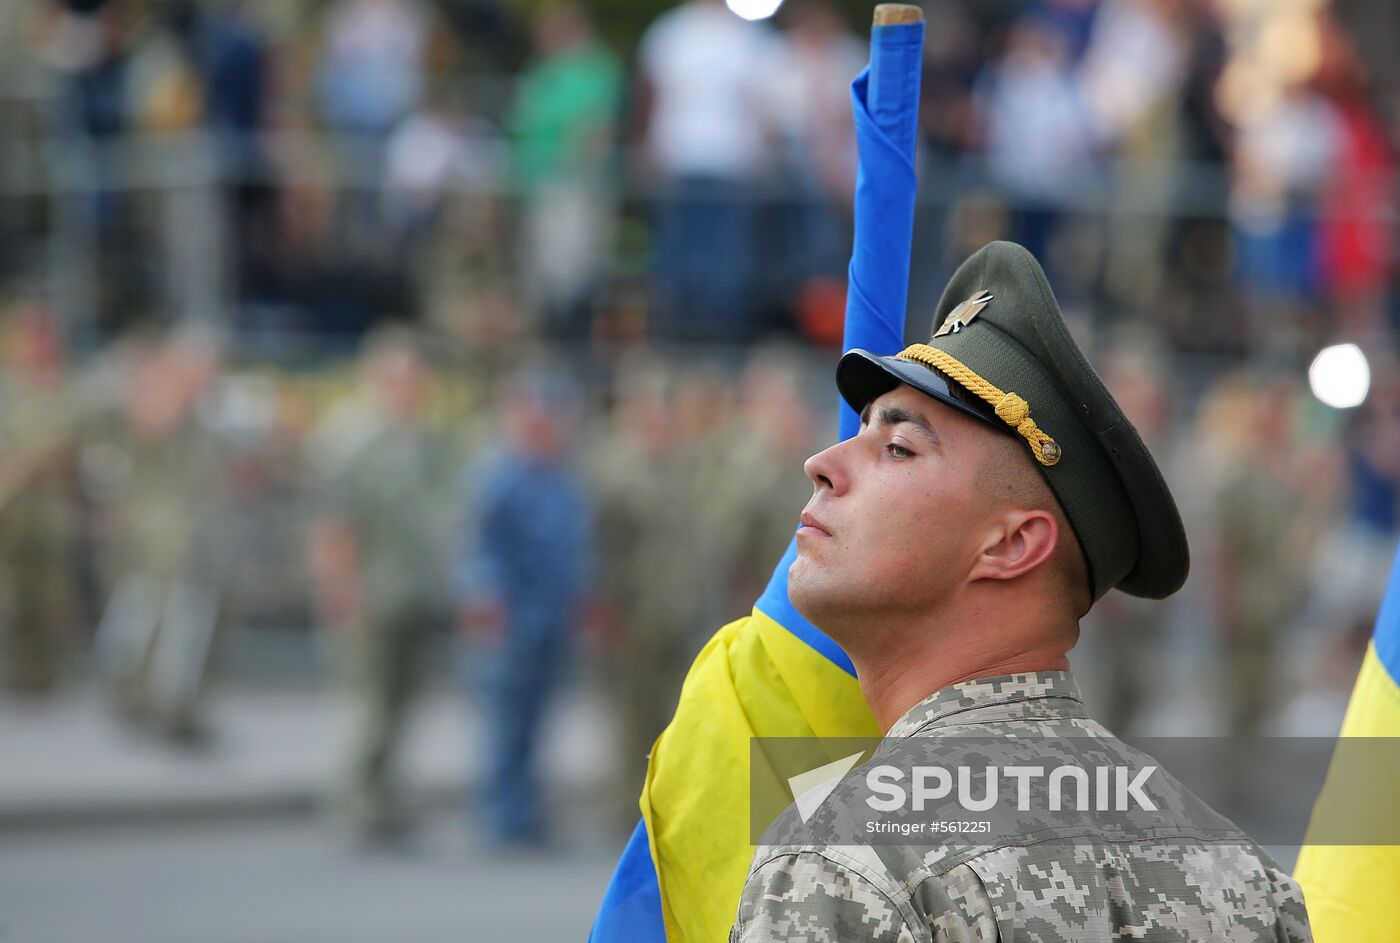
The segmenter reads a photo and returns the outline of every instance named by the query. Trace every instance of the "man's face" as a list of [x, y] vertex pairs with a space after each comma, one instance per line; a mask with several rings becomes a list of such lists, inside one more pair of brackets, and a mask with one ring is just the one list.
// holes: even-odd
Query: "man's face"
[[396, 350], [382, 354], [373, 371], [378, 393], [382, 403], [396, 419], [409, 419], [416, 416], [422, 404], [426, 390], [426, 379], [423, 366], [415, 354], [407, 351]]
[[509, 430], [517, 448], [524, 454], [541, 461], [550, 461], [558, 458], [565, 448], [565, 428], [567, 423], [561, 420], [560, 408], [533, 396], [525, 395], [509, 400], [505, 411], [508, 421]]
[[846, 625], [852, 617], [871, 620], [872, 630], [882, 619], [903, 611], [929, 611], [965, 580], [995, 508], [979, 488], [979, 472], [991, 449], [996, 432], [908, 386], [901, 385], [868, 405], [859, 434], [810, 457], [803, 468], [816, 486], [797, 535], [797, 557], [789, 572], [789, 594], [796, 608], [816, 624]]

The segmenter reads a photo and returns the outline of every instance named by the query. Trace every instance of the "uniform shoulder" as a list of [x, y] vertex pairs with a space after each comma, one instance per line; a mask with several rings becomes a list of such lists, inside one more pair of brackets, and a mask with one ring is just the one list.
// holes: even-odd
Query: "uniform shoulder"
[[998, 939], [998, 926], [990, 893], [976, 869], [964, 864], [936, 874], [925, 868], [892, 869], [876, 847], [787, 846], [761, 849], [742, 894], [739, 915], [731, 935], [731, 943], [798, 938], [867, 939], [879, 941], [939, 941], [943, 943], [989, 943]]
[[867, 847], [766, 846], [759, 849], [742, 892], [737, 918], [730, 935], [731, 943], [804, 938], [860, 939], [889, 943], [911, 943], [918, 938], [912, 928], [908, 892], [893, 881]]
[[1257, 845], [1220, 842], [1109, 842], [1088, 838], [1071, 841], [1047, 841], [999, 848], [969, 861], [941, 877], [945, 888], [961, 870], [974, 873], [962, 876], [957, 908], [931, 893], [942, 889], [936, 885], [923, 886], [913, 900], [916, 911], [932, 924], [941, 913], [963, 911], [994, 921], [1004, 937], [1014, 937], [1031, 925], [1039, 927], [1047, 940], [1084, 939], [1086, 928], [1097, 928], [1123, 938], [1149, 938], [1273, 941], [1301, 943], [1312, 939], [1302, 897], [1296, 882], [1280, 871]]

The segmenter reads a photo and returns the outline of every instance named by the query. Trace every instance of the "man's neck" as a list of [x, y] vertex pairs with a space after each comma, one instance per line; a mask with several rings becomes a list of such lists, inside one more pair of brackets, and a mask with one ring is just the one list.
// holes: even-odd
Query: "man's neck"
[[1028, 672], [1069, 670], [1063, 635], [1050, 632], [1034, 633], [1035, 641], [1027, 644], [1023, 637], [1012, 634], [1003, 645], [988, 639], [986, 632], [930, 631], [923, 638], [934, 639], [919, 646], [917, 656], [909, 657], [910, 645], [883, 646], [878, 653], [851, 653], [863, 694], [882, 731], [887, 733], [902, 716], [921, 701], [948, 686], [973, 679]]

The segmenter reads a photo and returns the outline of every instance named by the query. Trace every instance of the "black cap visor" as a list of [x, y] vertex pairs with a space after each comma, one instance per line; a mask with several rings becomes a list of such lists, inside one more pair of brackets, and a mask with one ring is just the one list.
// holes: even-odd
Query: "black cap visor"
[[906, 384], [964, 414], [979, 420], [1005, 434], [1013, 431], [987, 406], [984, 410], [969, 404], [952, 394], [947, 380], [933, 370], [919, 363], [899, 359], [893, 356], [879, 356], [857, 347], [845, 354], [838, 363], [836, 378], [838, 389], [845, 401], [859, 414], [873, 400], [902, 384]]

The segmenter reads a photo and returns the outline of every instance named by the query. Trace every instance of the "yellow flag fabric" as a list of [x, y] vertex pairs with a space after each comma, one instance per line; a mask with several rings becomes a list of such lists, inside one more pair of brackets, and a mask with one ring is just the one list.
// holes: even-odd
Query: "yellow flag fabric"
[[[1400, 940], [1400, 846], [1307, 845], [1302, 849], [1294, 875], [1302, 887], [1315, 940], [1319, 943], [1389, 943]], [[1389, 672], [1373, 640], [1369, 647], [1342, 726], [1341, 737], [1400, 737], [1400, 686]], [[1337, 769], [1335, 762], [1314, 809], [1313, 827], [1336, 814], [1327, 807], [1349, 792], [1332, 779]], [[1400, 803], [1400, 782], [1378, 792]], [[1383, 617], [1376, 632], [1379, 639], [1386, 629]]]
[[[722, 627], [696, 658], [684, 683], [674, 720], [655, 743], [640, 803], [661, 888], [667, 940], [722, 941], [732, 925], [752, 853], [749, 829], [750, 776], [777, 776], [771, 769], [750, 769], [751, 737], [879, 737], [879, 729], [854, 677], [756, 607], [750, 615]], [[726, 783], [724, 790], [713, 787], [718, 778]], [[703, 743], [704, 750], [688, 748]]]

